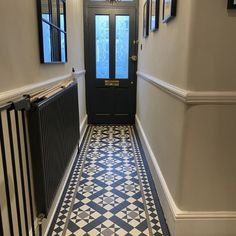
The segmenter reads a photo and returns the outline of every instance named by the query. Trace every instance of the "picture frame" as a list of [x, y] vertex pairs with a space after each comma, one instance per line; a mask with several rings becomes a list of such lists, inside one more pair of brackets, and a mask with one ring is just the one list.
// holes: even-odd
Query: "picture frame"
[[164, 23], [168, 23], [172, 18], [176, 16], [177, 2], [177, 0], [163, 0], [163, 11], [162, 20]]
[[143, 37], [146, 38], [148, 37], [149, 33], [149, 0], [148, 0], [144, 3], [143, 12]]
[[160, 4], [160, 0], [151, 0], [150, 13], [150, 29], [153, 33], [154, 32], [157, 30], [158, 30], [159, 26], [159, 18]]
[[236, 9], [236, 0], [228, 0], [227, 10], [228, 9]]

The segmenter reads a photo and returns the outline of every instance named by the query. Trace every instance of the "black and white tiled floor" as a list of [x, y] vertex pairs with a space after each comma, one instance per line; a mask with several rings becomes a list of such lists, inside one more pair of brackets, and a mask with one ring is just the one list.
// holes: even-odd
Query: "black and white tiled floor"
[[152, 178], [136, 132], [134, 126], [90, 126], [87, 132], [78, 157], [75, 164], [66, 188], [50, 229], [49, 234], [53, 236], [76, 235], [95, 236], [99, 235], [108, 236], [130, 236], [159, 235], [169, 236], [168, 229], [160, 205], [154, 183]]

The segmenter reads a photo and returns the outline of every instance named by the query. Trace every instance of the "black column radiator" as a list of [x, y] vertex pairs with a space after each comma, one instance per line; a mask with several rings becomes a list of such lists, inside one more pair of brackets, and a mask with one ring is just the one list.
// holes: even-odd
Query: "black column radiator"
[[29, 136], [30, 141], [33, 171], [35, 195], [38, 214], [43, 214], [47, 217], [51, 206], [63, 177], [74, 152], [79, 141], [79, 116], [78, 99], [77, 84], [75, 83], [57, 93], [50, 98], [39, 101], [32, 104], [32, 108], [28, 113]]

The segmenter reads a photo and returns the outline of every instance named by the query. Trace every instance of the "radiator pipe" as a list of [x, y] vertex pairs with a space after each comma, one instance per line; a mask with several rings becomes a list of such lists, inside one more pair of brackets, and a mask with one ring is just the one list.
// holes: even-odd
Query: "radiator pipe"
[[2, 155], [2, 159], [3, 171], [5, 183], [6, 193], [7, 206], [8, 212], [9, 227], [10, 231], [10, 235], [14, 235], [13, 226], [12, 209], [11, 203], [10, 188], [9, 180], [8, 176], [7, 167], [7, 158], [5, 150], [5, 145], [3, 132], [2, 117], [1, 112], [0, 114], [0, 143], [2, 148], [1, 149]]
[[45, 215], [43, 214], [39, 214], [38, 218], [39, 232], [39, 236], [42, 236], [42, 227], [43, 221], [45, 217]]

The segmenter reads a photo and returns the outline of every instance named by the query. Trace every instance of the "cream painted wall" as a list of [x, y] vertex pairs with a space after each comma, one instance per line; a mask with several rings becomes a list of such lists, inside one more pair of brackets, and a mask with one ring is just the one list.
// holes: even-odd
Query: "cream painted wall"
[[68, 28], [67, 26], [69, 38], [68, 42], [69, 46], [68, 51], [68, 55], [70, 59], [69, 61], [69, 65], [79, 71], [84, 69], [84, 33], [83, 26], [84, 28], [83, 19], [83, 1], [81, 0], [67, 0], [67, 18], [68, 18], [67, 22]]
[[[142, 28], [143, 22], [142, 24], [143, 6], [145, 0], [140, 0], [139, 38], [139, 42], [143, 45], [143, 50], [139, 50], [139, 62], [138, 67], [140, 71], [145, 72], [156, 77], [160, 78], [160, 79], [178, 86], [185, 88], [187, 87], [187, 74], [189, 62], [188, 56], [189, 52], [190, 31], [192, 23], [191, 20], [192, 10], [192, 6], [194, 1], [184, 0], [178, 1], [178, 11], [176, 19], [168, 24], [160, 24], [159, 32], [155, 33], [150, 32], [149, 38], [145, 39], [142, 36], [143, 29]], [[162, 3], [161, 8], [162, 10]]]
[[[170, 96], [146, 81], [138, 78], [137, 95], [137, 114], [139, 118], [160, 166], [171, 193], [175, 201], [180, 204], [180, 195], [181, 185], [180, 178], [182, 170], [182, 151], [184, 130], [185, 112], [186, 107], [183, 103]], [[155, 33], [150, 32], [149, 37], [145, 40], [142, 35], [142, 17], [143, 7], [145, 0], [140, 0], [140, 7], [139, 30], [139, 41], [143, 49], [139, 51], [139, 57], [138, 70], [158, 78], [164, 81], [183, 88], [187, 87], [187, 76], [188, 62], [190, 29], [191, 23], [190, 18], [192, 10], [192, 1], [184, 0], [178, 2], [178, 11], [176, 19], [167, 24], [162, 24], [160, 15], [160, 29]]]
[[180, 190], [181, 184], [180, 180], [183, 162], [182, 159], [182, 150], [184, 130], [185, 110], [183, 103], [173, 97], [168, 95], [145, 80], [138, 79], [137, 94], [137, 114], [142, 124], [144, 130], [162, 171], [171, 193], [177, 204], [180, 203]]
[[190, 38], [190, 45], [189, 58], [190, 64], [188, 70], [188, 89], [193, 90], [218, 90], [222, 91], [227, 90], [231, 91], [236, 90], [236, 81], [235, 77], [236, 73], [235, 59], [236, 55], [236, 49], [235, 45], [236, 39], [236, 10], [226, 10], [227, 0], [191, 0], [193, 4], [192, 18], [191, 22], [193, 27]]
[[23, 0], [19, 1], [0, 1], [0, 26], [1, 30], [0, 45], [0, 92], [16, 88], [33, 83], [39, 82], [70, 73], [73, 66], [77, 69], [84, 69], [83, 48], [83, 33], [82, 0], [67, 0], [67, 17], [68, 39], [68, 63], [64, 65], [46, 65], [40, 64], [39, 55], [39, 51], [37, 19], [36, 1], [28, 0]]
[[[190, 106], [148, 82], [138, 76], [137, 99], [137, 116], [159, 165], [171, 196], [178, 208], [186, 213], [193, 212], [214, 213], [227, 211], [232, 212], [236, 211], [236, 190], [235, 186], [236, 176], [235, 168], [236, 164], [235, 156], [236, 152], [235, 142], [236, 138], [236, 105], [204, 105]], [[235, 47], [236, 37], [236, 11], [226, 11], [227, 1], [223, 0], [184, 0], [178, 1], [177, 17], [167, 24], [160, 23], [160, 29], [155, 33], [150, 32], [148, 39], [142, 38], [142, 8], [145, 1], [141, 0], [140, 5], [140, 14], [139, 41], [143, 46], [143, 50], [139, 50], [139, 57], [138, 70], [182, 89], [197, 91], [236, 91], [236, 72], [235, 61], [236, 51]]]
[[236, 165], [236, 147], [235, 143], [236, 137], [236, 105], [198, 105], [194, 106], [189, 106], [186, 113], [186, 132], [184, 138], [184, 149], [181, 183], [181, 202], [179, 206], [181, 209], [193, 211], [236, 211], [236, 189], [235, 185], [236, 177], [236, 173], [235, 169]]

